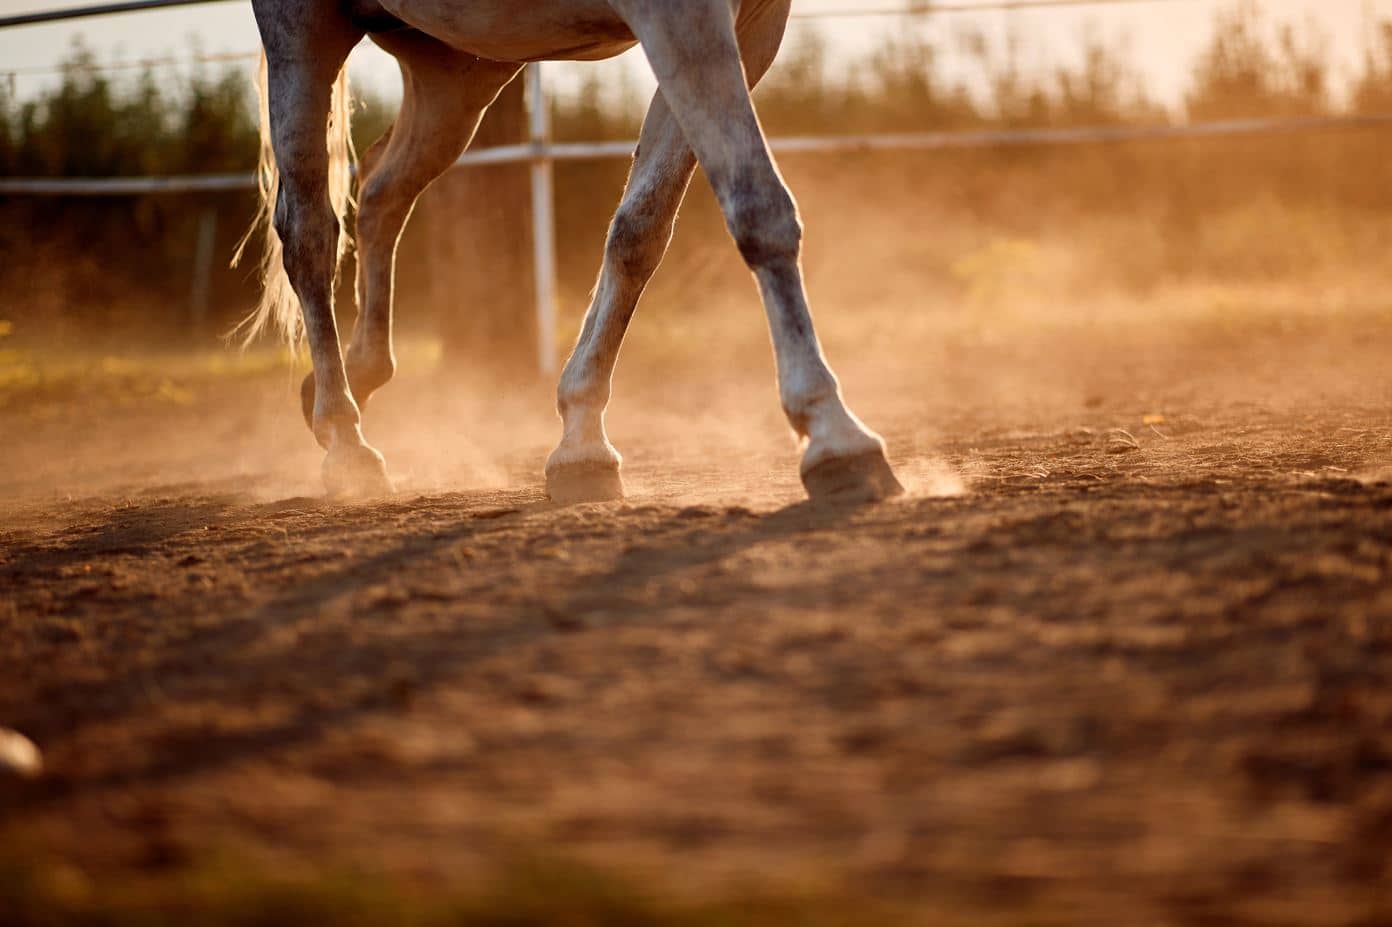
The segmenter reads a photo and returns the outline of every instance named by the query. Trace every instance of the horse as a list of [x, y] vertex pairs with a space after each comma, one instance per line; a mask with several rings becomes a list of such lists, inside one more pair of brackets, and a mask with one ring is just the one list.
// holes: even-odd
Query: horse
[[[643, 291], [671, 243], [677, 211], [699, 164], [716, 193], [730, 235], [756, 280], [771, 330], [782, 409], [803, 446], [799, 476], [810, 499], [876, 501], [904, 492], [887, 461], [884, 441], [850, 412], [814, 329], [801, 269], [803, 227], [799, 210], [770, 152], [750, 92], [771, 66], [785, 35], [792, 0], [252, 0], [262, 45], [261, 207], [256, 226], [264, 231], [262, 301], [243, 325], [247, 339], [275, 330], [294, 347], [307, 340], [312, 367], [300, 390], [306, 422], [324, 450], [324, 487], [333, 496], [377, 497], [393, 491], [383, 456], [363, 438], [361, 410], [397, 371], [393, 345], [393, 276], [397, 243], [419, 195], [466, 151], [487, 108], [530, 61], [606, 59], [640, 44], [658, 81], [617, 211], [608, 230], [598, 286], [556, 392], [563, 437], [545, 465], [546, 494], [560, 505], [623, 498], [622, 457], [606, 437], [605, 416], [618, 351]], [[354, 199], [346, 58], [365, 37], [396, 58], [404, 81], [401, 109], [390, 129], [364, 152], [356, 168], [357, 318], [346, 350], [341, 349], [333, 307], [336, 275], [348, 242], [342, 226]]]

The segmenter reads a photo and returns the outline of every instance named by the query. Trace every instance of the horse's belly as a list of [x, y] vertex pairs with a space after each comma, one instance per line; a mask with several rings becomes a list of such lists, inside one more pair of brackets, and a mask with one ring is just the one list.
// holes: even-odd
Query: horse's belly
[[495, 61], [523, 61], [547, 59], [591, 60], [612, 57], [632, 47], [637, 40], [606, 0], [381, 0], [381, 5], [405, 23], [456, 48]]

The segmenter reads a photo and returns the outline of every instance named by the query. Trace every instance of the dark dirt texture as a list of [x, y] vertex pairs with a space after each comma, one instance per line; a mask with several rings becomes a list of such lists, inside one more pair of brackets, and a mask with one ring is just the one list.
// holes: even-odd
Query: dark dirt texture
[[1044, 923], [1317, 925], [1392, 924], [1392, 330], [1259, 327], [1236, 336], [1225, 330], [1060, 334], [1019, 344], [957, 338], [929, 357], [843, 370], [857, 411], [885, 433], [910, 497], [877, 506], [816, 506], [802, 501], [768, 377], [705, 401], [701, 368], [671, 375], [689, 394], [619, 380], [613, 437], [627, 456], [628, 502], [560, 508], [542, 498], [541, 462], [557, 430], [544, 393], [447, 401], [409, 374], [369, 409], [369, 431], [402, 479], [391, 501], [347, 506], [316, 495], [316, 453], [282, 377], [196, 383], [173, 405], [144, 394], [120, 404], [101, 389], [8, 403], [0, 419], [11, 458], [0, 537], [0, 721], [40, 744], [48, 773], [36, 783], [0, 785], [4, 831], [90, 874], [162, 873], [229, 849], [276, 866], [308, 868], [327, 860], [413, 879], [469, 878], [512, 845], [542, 847], [686, 896], [716, 896], [737, 884], [840, 884], [922, 908]]

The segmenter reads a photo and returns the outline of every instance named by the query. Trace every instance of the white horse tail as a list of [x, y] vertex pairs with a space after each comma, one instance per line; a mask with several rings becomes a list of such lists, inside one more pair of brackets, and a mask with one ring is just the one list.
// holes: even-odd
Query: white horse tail
[[[233, 267], [239, 265], [251, 240], [259, 230], [265, 239], [258, 270], [262, 285], [262, 294], [256, 309], [232, 330], [229, 336], [238, 338], [244, 348], [265, 331], [272, 330], [294, 351], [305, 333], [299, 302], [284, 266], [282, 242], [275, 227], [274, 216], [279, 190], [280, 175], [272, 144], [269, 105], [268, 63], [263, 52], [258, 73], [257, 84], [260, 114], [260, 152], [256, 175], [260, 204], [251, 226], [238, 244], [232, 260]], [[339, 265], [352, 243], [344, 221], [353, 203], [352, 180], [356, 156], [351, 137], [352, 100], [346, 63], [333, 84], [326, 140], [329, 159], [328, 184], [329, 199], [340, 229], [337, 258]]]

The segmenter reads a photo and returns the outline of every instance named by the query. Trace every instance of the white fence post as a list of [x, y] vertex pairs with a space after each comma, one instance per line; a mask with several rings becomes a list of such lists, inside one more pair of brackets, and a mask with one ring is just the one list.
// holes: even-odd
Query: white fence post
[[538, 365], [539, 373], [546, 378], [554, 375], [556, 366], [556, 332], [557, 274], [553, 162], [549, 148], [551, 137], [551, 123], [541, 64], [533, 63], [527, 67], [526, 75], [530, 117], [530, 141], [532, 149], [531, 182]]

